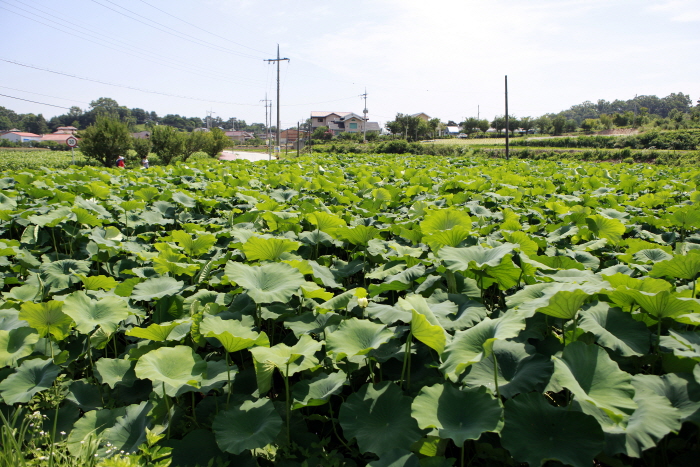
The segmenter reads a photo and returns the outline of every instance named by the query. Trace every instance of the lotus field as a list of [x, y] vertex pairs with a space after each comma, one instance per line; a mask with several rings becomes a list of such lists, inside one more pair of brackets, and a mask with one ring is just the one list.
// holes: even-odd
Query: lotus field
[[0, 397], [2, 465], [167, 466], [465, 466], [571, 465], [576, 466], [697, 465], [700, 416], [700, 305], [697, 280], [700, 273], [700, 171], [669, 167], [379, 155], [344, 157], [324, 155], [270, 163], [210, 162], [137, 170], [92, 168], [5, 172], [0, 180]]

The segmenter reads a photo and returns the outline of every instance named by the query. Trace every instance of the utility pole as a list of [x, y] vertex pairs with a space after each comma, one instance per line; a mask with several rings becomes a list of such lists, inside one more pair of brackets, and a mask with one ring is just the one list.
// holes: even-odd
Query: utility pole
[[300, 122], [298, 122], [297, 127], [297, 136], [296, 140], [297, 148], [297, 158], [299, 158], [300, 154]]
[[480, 118], [480, 107], [478, 104], [477, 109], [477, 120], [481, 119]]
[[268, 120], [268, 103], [270, 103], [269, 106], [271, 106], [271, 100], [267, 99], [267, 92], [265, 95], [265, 99], [260, 101], [264, 102], [265, 110], [265, 138], [268, 151], [269, 159], [270, 161], [271, 159], [270, 142], [270, 138]]
[[364, 94], [359, 97], [365, 98], [364, 99], [364, 107], [363, 112], [364, 116], [363, 121], [363, 141], [366, 142], [366, 125], [368, 120], [367, 115], [368, 111], [367, 106], [367, 96], [366, 87], [365, 90]]
[[506, 160], [509, 160], [509, 127], [508, 104], [508, 85], [507, 74], [505, 77], [505, 119], [506, 141], [506, 149], [505, 153], [506, 157]]
[[207, 129], [210, 130], [211, 126], [212, 114], [216, 113], [211, 110], [207, 110], [209, 111], [206, 111], [207, 115], [207, 119], [206, 126], [207, 124]]
[[279, 65], [280, 61], [290, 61], [290, 58], [280, 58], [279, 51], [279, 45], [278, 43], [277, 52], [277, 59], [270, 59], [264, 60], [270, 62], [277, 62], [277, 122], [276, 145], [276, 149], [278, 153], [280, 150], [280, 67]]

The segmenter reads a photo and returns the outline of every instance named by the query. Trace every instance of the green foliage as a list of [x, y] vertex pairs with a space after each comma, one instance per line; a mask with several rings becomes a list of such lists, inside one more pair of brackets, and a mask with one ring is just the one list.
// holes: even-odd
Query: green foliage
[[159, 125], [152, 128], [150, 140], [153, 152], [157, 154], [161, 161], [166, 165], [170, 164], [174, 159], [183, 153], [186, 135], [180, 132], [176, 129], [170, 126], [164, 125]]
[[116, 161], [119, 156], [126, 156], [127, 150], [131, 149], [133, 143], [133, 139], [129, 132], [128, 125], [118, 119], [107, 116], [99, 116], [94, 124], [79, 132], [77, 136], [80, 138], [80, 148], [83, 155], [88, 158], [96, 160], [106, 167], [111, 167], [115, 165]]
[[[143, 171], [115, 171], [92, 167], [5, 171], [0, 179], [0, 397], [3, 401], [0, 461], [10, 465], [56, 466], [277, 465], [449, 465], [456, 457], [476, 465], [559, 462], [572, 465], [675, 465], [694, 453], [700, 419], [700, 376], [699, 231], [700, 173], [696, 167], [466, 157], [452, 149], [444, 155], [324, 155], [256, 164], [199, 159]], [[432, 147], [396, 140], [408, 152]]]

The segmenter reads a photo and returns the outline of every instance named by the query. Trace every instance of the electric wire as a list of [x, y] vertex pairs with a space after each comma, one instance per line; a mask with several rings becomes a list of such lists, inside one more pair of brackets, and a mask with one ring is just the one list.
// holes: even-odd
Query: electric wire
[[0, 61], [28, 68], [68, 77], [96, 83], [110, 86], [123, 88], [145, 93], [154, 94], [169, 97], [213, 103], [237, 106], [258, 106], [259, 104], [238, 103], [201, 98], [196, 98], [187, 96], [179, 95], [144, 89], [126, 85], [117, 84], [95, 79], [83, 77], [63, 72], [53, 70], [23, 63], [16, 61], [7, 59], [0, 57]]
[[89, 103], [84, 101], [77, 101], [60, 97], [48, 95], [20, 89], [13, 88], [5, 86], [0, 86], [0, 88], [32, 94], [50, 98], [62, 100], [84, 104], [88, 104], [89, 106]]
[[138, 0], [143, 3], [161, 12], [195, 28], [214, 36], [232, 43], [251, 50], [265, 54], [268, 53], [267, 52], [256, 49], [237, 42], [223, 36], [214, 33], [178, 17], [168, 12], [149, 3], [144, 0]]
[[[253, 59], [264, 59], [260, 56], [256, 56], [235, 51], [218, 45], [211, 42], [200, 39], [185, 33], [180, 32], [174, 29], [150, 19], [147, 20], [159, 26], [155, 26], [139, 19], [138, 14], [109, 0], [103, 0], [124, 10], [132, 14], [131, 15], [126, 14], [120, 11], [103, 4], [96, 0], [90, 0], [94, 3], [121, 15], [131, 19], [152, 28], [179, 38], [183, 40], [191, 42], [201, 46], [205, 46], [234, 55], [244, 58]], [[134, 15], [138, 17], [131, 16]]]
[[0, 94], [0, 96], [19, 100], [37, 104], [66, 109], [70, 110], [70, 107], [67, 107], [50, 104], [31, 100], [21, 98], [13, 96], [6, 95], [4, 94]]
[[[163, 66], [208, 78], [253, 87], [263, 81], [249, 78], [234, 78], [223, 72], [193, 66], [192, 62], [177, 61], [170, 58], [143, 50], [137, 46], [105, 37], [102, 33], [92, 30], [81, 25], [77, 25], [72, 21], [61, 18], [57, 13], [50, 13], [16, 0], [13, 0], [28, 9], [32, 9], [32, 13], [38, 16], [49, 15], [50, 18], [41, 17], [53, 22], [57, 20], [68, 24], [68, 26], [57, 24], [48, 24], [33, 18], [11, 10], [9, 12], [72, 36], [86, 40], [76, 34], [81, 34], [87, 37], [92, 43], [96, 43], [101, 46], [127, 55], [133, 58], [135, 53], [150, 63], [156, 62]], [[124, 47], [129, 51], [123, 50], [95, 41], [102, 41]], [[10, 7], [20, 9], [14, 5], [0, 5], [0, 9]], [[76, 30], [76, 26], [89, 32], [88, 33]], [[60, 28], [71, 27], [71, 32]]]

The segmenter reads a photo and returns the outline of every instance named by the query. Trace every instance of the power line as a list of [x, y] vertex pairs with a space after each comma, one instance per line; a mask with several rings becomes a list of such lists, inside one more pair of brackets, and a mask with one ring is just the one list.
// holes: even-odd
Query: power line
[[[83, 26], [78, 27], [90, 32], [87, 33], [77, 30], [74, 22], [61, 18], [59, 15], [40, 10], [35, 7], [27, 5], [17, 0], [15, 2], [25, 6], [29, 9], [33, 9], [33, 14], [42, 15], [49, 15], [51, 18], [40, 18], [55, 22], [57, 20], [68, 24], [71, 30], [67, 32], [64, 28], [67, 26], [52, 24], [48, 24], [37, 19], [8, 9], [9, 12], [45, 26], [84, 40], [85, 38], [77, 34], [82, 34], [95, 44], [95, 40], [127, 47], [128, 51], [123, 50], [101, 43], [97, 44], [101, 46], [134, 57], [134, 54], [139, 55], [150, 62], [156, 62], [161, 65], [196, 75], [219, 80], [232, 82], [237, 81], [241, 84], [254, 87], [253, 83], [260, 83], [262, 80], [246, 79], [232, 79], [223, 73], [209, 69], [195, 68], [191, 62], [179, 62], [161, 55], [142, 50], [136, 46], [127, 43], [123, 41], [116, 41], [110, 38], [106, 38], [100, 33]], [[3, 8], [7, 9], [7, 6], [14, 8], [19, 7], [12, 5], [5, 5]], [[212, 76], [212, 73], [218, 74], [220, 77]]]
[[143, 89], [131, 86], [116, 84], [90, 78], [83, 77], [49, 69], [26, 64], [16, 61], [5, 59], [0, 57], [0, 61], [5, 62], [24, 67], [68, 77], [105, 85], [133, 90], [146, 93], [191, 100], [237, 106], [257, 106], [257, 104], [249, 104], [220, 101], [198, 98], [172, 94], [162, 92]]
[[152, 28], [166, 33], [201, 46], [207, 46], [218, 50], [245, 58], [256, 59], [261, 59], [261, 57], [235, 51], [195, 37], [185, 33], [180, 32], [174, 29], [150, 19], [147, 20], [159, 26], [155, 26], [139, 19], [138, 14], [109, 0], [103, 0], [124, 10], [137, 17], [131, 16], [101, 3], [96, 0], [91, 0], [92, 2], [121, 15], [131, 19]]
[[38, 104], [55, 107], [70, 110], [70, 107], [66, 107], [40, 102], [25, 99], [7, 95], [1, 94], [0, 95], [0, 96], [15, 99], [32, 103]]
[[0, 88], [14, 90], [12, 91], [17, 91], [32, 94], [39, 95], [44, 97], [48, 97], [56, 99], [63, 100], [85, 104], [89, 104], [88, 102], [80, 101], [75, 101], [71, 99], [68, 99], [60, 97], [48, 95], [43, 94], [29, 91], [13, 88], [5, 86], [0, 86]]
[[251, 50], [262, 53], [268, 53], [231, 40], [227, 38], [211, 32], [194, 24], [180, 18], [168, 12], [149, 3], [144, 0], [138, 0], [143, 3], [161, 12], [195, 28], [214, 36], [232, 43]]

